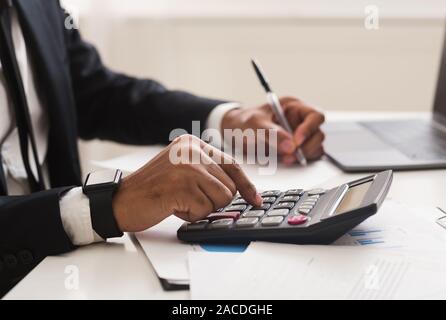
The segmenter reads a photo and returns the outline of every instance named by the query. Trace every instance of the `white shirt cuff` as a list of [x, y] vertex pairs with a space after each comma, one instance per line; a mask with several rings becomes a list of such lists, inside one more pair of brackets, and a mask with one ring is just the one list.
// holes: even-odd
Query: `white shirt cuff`
[[62, 223], [65, 231], [73, 244], [77, 246], [86, 245], [96, 242], [103, 241], [103, 240], [93, 229], [91, 219], [90, 206], [88, 197], [83, 193], [81, 186], [70, 190], [63, 195], [59, 203]]
[[218, 131], [219, 134], [213, 134], [211, 144], [220, 149], [222, 148], [221, 126], [224, 115], [231, 110], [241, 107], [241, 104], [236, 102], [230, 102], [228, 103], [224, 103], [217, 106], [212, 110], [207, 119], [206, 126], [206, 130]]

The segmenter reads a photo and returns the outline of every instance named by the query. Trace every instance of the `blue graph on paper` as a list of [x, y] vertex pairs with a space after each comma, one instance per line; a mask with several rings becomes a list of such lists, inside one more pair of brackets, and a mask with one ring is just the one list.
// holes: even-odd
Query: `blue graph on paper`
[[379, 245], [384, 244], [386, 243], [385, 238], [384, 231], [380, 229], [375, 229], [365, 230], [359, 229], [355, 229], [351, 231], [346, 234], [351, 237], [357, 244], [365, 246], [366, 245]]
[[245, 251], [248, 245], [229, 245], [209, 244], [202, 244], [198, 246], [202, 251], [211, 252], [222, 252], [241, 253]]
[[369, 227], [362, 227], [356, 228], [348, 232], [334, 243], [335, 245], [348, 246], [367, 246], [391, 248], [398, 248], [406, 246], [408, 241], [408, 231], [398, 226], [386, 226], [384, 229], [376, 226], [371, 226]]
[[391, 248], [402, 247], [406, 241], [407, 233], [404, 229], [397, 227], [378, 228], [378, 227], [366, 227], [362, 228], [356, 228], [348, 232], [334, 243], [335, 245], [348, 246], [365, 246], [382, 247]]

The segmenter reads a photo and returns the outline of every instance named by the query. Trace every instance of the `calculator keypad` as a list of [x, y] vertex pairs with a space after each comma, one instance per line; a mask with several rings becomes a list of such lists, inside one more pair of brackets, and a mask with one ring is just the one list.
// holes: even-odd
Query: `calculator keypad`
[[306, 192], [301, 189], [293, 189], [283, 192], [275, 190], [266, 191], [261, 193], [263, 204], [257, 208], [250, 205], [239, 195], [228, 206], [210, 214], [207, 218], [188, 225], [188, 230], [199, 230], [207, 228], [214, 229], [235, 228], [251, 228], [278, 227], [282, 225], [295, 226], [305, 225], [311, 218], [312, 211], [322, 196], [326, 191], [323, 189], [314, 189]]

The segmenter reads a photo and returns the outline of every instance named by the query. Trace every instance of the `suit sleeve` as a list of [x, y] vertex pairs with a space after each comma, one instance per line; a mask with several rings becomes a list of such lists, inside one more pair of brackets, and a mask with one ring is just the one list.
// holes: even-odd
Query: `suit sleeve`
[[71, 188], [59, 188], [23, 196], [0, 196], [0, 296], [31, 270], [44, 258], [49, 255], [54, 255], [68, 252], [74, 248], [63, 227], [60, 215], [59, 203], [61, 194]]
[[[180, 128], [191, 133], [192, 121], [200, 121], [200, 127], [202, 132], [208, 116], [214, 107], [224, 102], [200, 97], [181, 91], [172, 91], [167, 89], [157, 81], [145, 79], [138, 79], [112, 71], [103, 65], [96, 49], [82, 39], [77, 29], [65, 29], [65, 37], [77, 109], [80, 136], [85, 139], [97, 138], [111, 140], [128, 144], [140, 144], [168, 143], [170, 130]], [[66, 16], [64, 12], [64, 20]]]

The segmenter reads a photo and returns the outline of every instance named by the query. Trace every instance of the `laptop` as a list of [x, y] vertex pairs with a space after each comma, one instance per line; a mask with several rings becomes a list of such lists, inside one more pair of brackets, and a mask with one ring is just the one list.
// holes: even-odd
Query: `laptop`
[[446, 32], [444, 43], [432, 115], [425, 119], [394, 119], [374, 121], [340, 122], [327, 123], [324, 128], [327, 137], [325, 145], [326, 154], [338, 167], [347, 172], [380, 171], [389, 169], [400, 170], [446, 168]]

